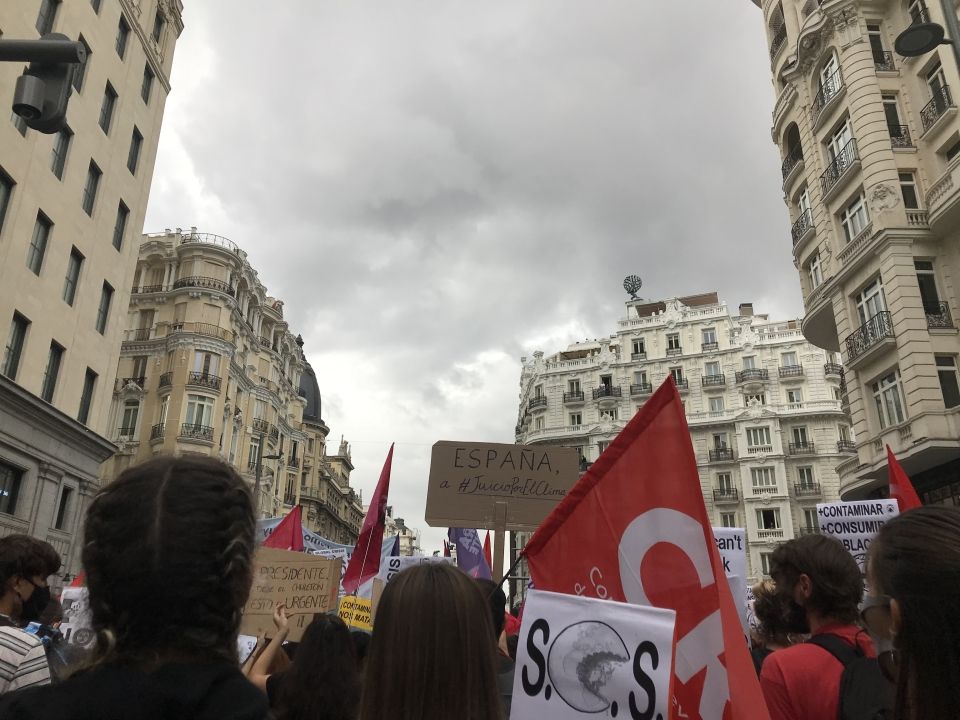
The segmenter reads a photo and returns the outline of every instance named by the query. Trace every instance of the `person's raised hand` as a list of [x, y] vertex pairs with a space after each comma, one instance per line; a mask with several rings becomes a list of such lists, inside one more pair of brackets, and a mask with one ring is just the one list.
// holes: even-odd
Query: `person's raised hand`
[[286, 633], [289, 629], [289, 620], [285, 611], [285, 606], [283, 603], [279, 603], [275, 608], [273, 616], [273, 620], [275, 625], [280, 632]]

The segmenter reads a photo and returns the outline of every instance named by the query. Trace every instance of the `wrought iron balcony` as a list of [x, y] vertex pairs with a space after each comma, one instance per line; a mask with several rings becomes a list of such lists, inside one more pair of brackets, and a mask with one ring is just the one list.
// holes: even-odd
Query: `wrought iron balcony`
[[165, 426], [163, 423], [152, 425], [150, 436], [150, 440], [152, 441], [163, 438], [165, 434]]
[[738, 502], [739, 498], [739, 491], [735, 488], [714, 488], [713, 493], [715, 502]]
[[814, 120], [816, 121], [823, 109], [840, 91], [843, 87], [843, 78], [839, 68], [831, 75], [822, 81], [821, 85], [814, 99], [813, 106], [813, 110]]
[[791, 230], [794, 247], [813, 227], [813, 220], [811, 210], [805, 209], [793, 224]]
[[131, 290], [131, 294], [145, 294], [161, 292], [164, 290], [163, 285], [147, 285], [140, 287], [133, 287]]
[[570, 392], [564, 392], [563, 397], [563, 403], [580, 403], [584, 402], [584, 391], [572, 391]]
[[190, 276], [176, 280], [173, 284], [173, 289], [186, 288], [199, 288], [213, 290], [234, 296], [236, 290], [227, 282], [216, 278], [201, 276]]
[[252, 422], [252, 428], [254, 432], [262, 433], [265, 434], [269, 432], [271, 425], [267, 420], [260, 418], [254, 418]]
[[796, 166], [804, 160], [801, 146], [797, 145], [789, 151], [787, 156], [782, 163], [782, 177], [785, 181]]
[[118, 441], [125, 441], [129, 442], [130, 440], [134, 439], [136, 427], [134, 426], [126, 426], [118, 428], [116, 437]]
[[788, 445], [788, 453], [792, 455], [815, 454], [815, 446], [813, 441], [805, 441], [801, 442], [790, 442]]
[[685, 391], [689, 390], [689, 383], [688, 379], [684, 378], [678, 380], [674, 377], [674, 381], [678, 390], [681, 391]]
[[779, 378], [802, 377], [804, 374], [803, 365], [790, 365], [788, 366], [783, 366], [779, 367]]
[[927, 105], [921, 110], [920, 114], [924, 132], [930, 129], [950, 108], [954, 106], [949, 89], [948, 85], [943, 85], [936, 90], [933, 97]]
[[670, 357], [671, 356], [677, 356], [682, 354], [682, 347], [670, 348], [668, 347], [666, 350], [666, 356]]
[[701, 346], [701, 351], [705, 352], [718, 350], [718, 342], [714, 341], [712, 342], [703, 342]]
[[702, 387], [719, 386], [725, 386], [725, 374], [715, 374], [713, 375], [706, 375], [702, 376]]
[[212, 442], [214, 430], [211, 426], [200, 425], [191, 423], [183, 423], [179, 437], [182, 439], [199, 440]]
[[856, 445], [853, 441], [849, 440], [837, 440], [837, 446], [838, 452], [844, 453], [845, 452], [856, 452]]
[[709, 461], [714, 462], [720, 462], [731, 461], [735, 460], [733, 448], [721, 447], [723, 448], [714, 448], [709, 450]]
[[889, 125], [888, 127], [892, 148], [913, 148], [914, 146], [910, 133], [909, 126], [903, 125]]
[[819, 483], [813, 482], [808, 482], [804, 483], [794, 483], [795, 496], [799, 497], [809, 497], [821, 495], [821, 487]]
[[949, 306], [947, 302], [941, 302], [924, 307], [925, 311], [928, 328], [939, 328], [952, 329], [954, 326]]
[[229, 341], [232, 341], [233, 335], [231, 331], [213, 324], [196, 322], [174, 322], [169, 327], [169, 334], [186, 333], [191, 333], [209, 336]]
[[897, 69], [894, 63], [893, 53], [890, 51], [875, 51], [874, 54], [875, 70], [882, 72], [893, 72]]
[[595, 400], [599, 400], [605, 398], [618, 398], [622, 396], [622, 391], [620, 386], [606, 386], [606, 385], [592, 390], [592, 398]]
[[752, 382], [761, 381], [765, 381], [769, 379], [769, 373], [767, 369], [752, 368], [735, 372], [736, 383]]
[[648, 383], [630, 384], [630, 396], [637, 396], [652, 394], [652, 385]]
[[835, 186], [840, 179], [850, 168], [855, 162], [860, 161], [855, 139], [850, 139], [840, 151], [820, 177], [823, 195], [825, 195]]
[[834, 375], [838, 376], [842, 378], [844, 373], [843, 366], [839, 364], [835, 363], [824, 363], [824, 372], [826, 376]]
[[771, 42], [770, 55], [771, 61], [775, 58], [786, 42], [787, 36], [787, 30], [785, 22], [776, 31]]
[[546, 408], [548, 403], [546, 396], [535, 396], [537, 397], [530, 398], [528, 402], [528, 408], [531, 410], [539, 408]]
[[162, 388], [165, 387], [169, 387], [172, 383], [172, 375], [173, 375], [172, 371], [162, 374], [159, 378], [158, 387]]
[[187, 377], [187, 385], [192, 386], [197, 386], [219, 391], [221, 384], [221, 377], [203, 372], [196, 372], [190, 371]]
[[137, 377], [126, 377], [118, 379], [116, 390], [121, 391], [128, 386], [132, 384], [138, 387], [142, 390], [146, 387], [146, 376], [139, 376]]
[[639, 361], [646, 360], [646, 352], [632, 352], [631, 355], [631, 361]]
[[845, 339], [848, 357], [852, 360], [859, 357], [886, 338], [894, 338], [891, 314], [889, 311], [880, 311]]
[[138, 328], [129, 333], [130, 337], [127, 339], [134, 341], [146, 341], [150, 339], [152, 328]]

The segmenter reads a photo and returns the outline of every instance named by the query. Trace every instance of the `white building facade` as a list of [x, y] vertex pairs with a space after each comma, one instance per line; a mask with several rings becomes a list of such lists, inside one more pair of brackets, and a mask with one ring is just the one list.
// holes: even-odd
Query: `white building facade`
[[[673, 375], [684, 402], [707, 511], [714, 526], [745, 527], [748, 544], [748, 567], [753, 579], [769, 571], [769, 556], [777, 544], [816, 530], [816, 503], [839, 499], [839, 480], [835, 467], [855, 452], [842, 386], [843, 370], [834, 355], [805, 341], [797, 320], [777, 322], [753, 313], [752, 306], [742, 304], [736, 316], [712, 293], [656, 302], [627, 301], [627, 318], [620, 321], [617, 332], [598, 341], [577, 343], [546, 358], [541, 351], [523, 361], [517, 443], [554, 444], [578, 449], [583, 470], [605, 449], [667, 376]], [[514, 554], [528, 538], [517, 532], [511, 548]], [[522, 592], [524, 568], [516, 588]]]

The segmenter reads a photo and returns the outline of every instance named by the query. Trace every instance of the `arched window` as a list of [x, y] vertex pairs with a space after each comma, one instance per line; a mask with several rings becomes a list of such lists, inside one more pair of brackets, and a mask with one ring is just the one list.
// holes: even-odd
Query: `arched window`
[[799, 163], [803, 161], [803, 154], [798, 126], [793, 122], [788, 127], [784, 137], [784, 147], [785, 155], [782, 166], [782, 172], [784, 181]]

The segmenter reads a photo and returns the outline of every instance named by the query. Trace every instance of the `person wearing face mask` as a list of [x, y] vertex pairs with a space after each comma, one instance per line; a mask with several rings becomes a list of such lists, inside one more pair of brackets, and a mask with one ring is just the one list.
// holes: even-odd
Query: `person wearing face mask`
[[926, 506], [903, 513], [884, 525], [871, 545], [867, 567], [869, 595], [864, 604], [863, 619], [870, 633], [876, 638], [880, 667], [896, 685], [895, 716], [898, 720], [921, 720], [960, 717], [960, 507]]
[[843, 717], [857, 717], [856, 710], [844, 706], [844, 715], [840, 715], [841, 701], [841, 686], [845, 665], [838, 657], [848, 654], [855, 657], [876, 658], [870, 635], [856, 624], [863, 591], [861, 575], [856, 562], [840, 542], [832, 538], [816, 534], [799, 537], [778, 546], [771, 556], [771, 575], [775, 583], [785, 631], [792, 634], [811, 634], [811, 640], [773, 652], [765, 660], [761, 669], [760, 683], [772, 720], [822, 720]]
[[25, 535], [13, 534], [0, 539], [0, 695], [13, 690], [50, 683], [50, 673], [44, 647], [40, 639], [19, 629], [38, 619], [50, 600], [50, 592], [47, 582], [48, 577], [60, 569], [61, 558], [50, 544]]

